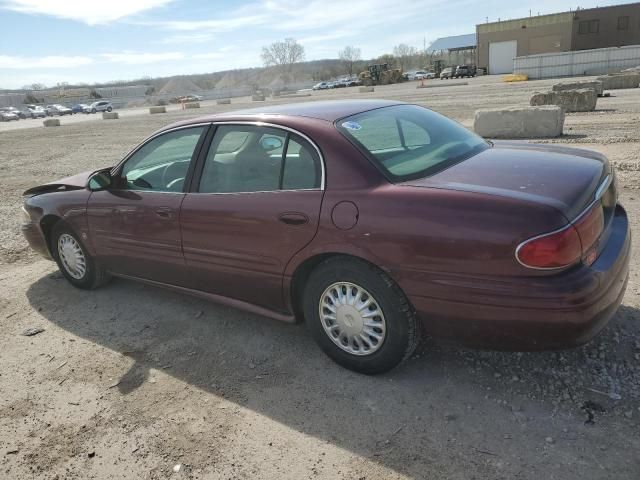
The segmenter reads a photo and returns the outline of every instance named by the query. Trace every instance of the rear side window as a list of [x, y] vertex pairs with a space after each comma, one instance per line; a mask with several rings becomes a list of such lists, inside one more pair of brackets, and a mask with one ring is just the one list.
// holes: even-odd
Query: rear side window
[[200, 181], [199, 193], [241, 193], [309, 189], [319, 188], [321, 183], [321, 170], [320, 159], [315, 150], [308, 142], [297, 135], [277, 128], [249, 125], [222, 125], [217, 128], [206, 158]]
[[339, 120], [336, 125], [339, 131], [349, 139], [358, 147], [393, 181], [403, 181], [428, 176], [489, 148], [487, 142], [457, 123], [439, 114], [424, 108], [413, 105], [398, 105], [369, 111]]

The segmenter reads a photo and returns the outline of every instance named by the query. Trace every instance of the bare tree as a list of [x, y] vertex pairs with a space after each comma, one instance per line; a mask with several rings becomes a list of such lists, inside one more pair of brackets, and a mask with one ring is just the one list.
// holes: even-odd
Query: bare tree
[[303, 60], [305, 55], [304, 47], [298, 43], [294, 38], [287, 38], [281, 42], [275, 42], [267, 47], [263, 47], [261, 57], [265, 66], [275, 66], [282, 67], [286, 73], [290, 73], [293, 65], [294, 64]]
[[355, 63], [361, 60], [361, 49], [353, 46], [347, 46], [339, 52], [339, 58], [344, 64], [349, 73], [350, 77], [353, 73], [353, 68]]
[[405, 44], [400, 44], [394, 47], [393, 52], [394, 56], [396, 57], [397, 63], [400, 69], [403, 70], [410, 65], [413, 59], [418, 53], [416, 48]]
[[33, 83], [35, 84], [27, 85], [23, 86], [22, 89], [25, 90], [43, 90], [47, 88], [44, 84], [40, 83]]

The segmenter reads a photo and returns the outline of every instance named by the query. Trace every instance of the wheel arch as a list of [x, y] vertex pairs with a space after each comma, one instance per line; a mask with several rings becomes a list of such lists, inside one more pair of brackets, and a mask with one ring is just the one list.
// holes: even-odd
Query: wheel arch
[[40, 227], [42, 231], [45, 238], [48, 251], [53, 257], [53, 252], [51, 248], [51, 237], [53, 230], [54, 226], [59, 222], [64, 220], [59, 215], [53, 214], [45, 214], [40, 220]]
[[304, 321], [304, 315], [302, 305], [302, 297], [306, 283], [313, 270], [326, 260], [337, 257], [343, 257], [346, 259], [354, 259], [365, 263], [379, 270], [389, 277], [402, 292], [411, 306], [409, 298], [394, 278], [389, 270], [381, 267], [371, 260], [357, 254], [338, 251], [324, 252], [318, 253], [307, 258], [298, 264], [292, 274], [288, 289], [288, 301], [297, 323]]

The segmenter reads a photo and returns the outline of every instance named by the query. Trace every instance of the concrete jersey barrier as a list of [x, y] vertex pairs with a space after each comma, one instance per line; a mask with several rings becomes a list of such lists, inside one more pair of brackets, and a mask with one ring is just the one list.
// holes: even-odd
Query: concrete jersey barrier
[[603, 84], [605, 90], [639, 88], [640, 83], [640, 73], [635, 73], [632, 72], [628, 73], [613, 74], [599, 77], [598, 78]]
[[594, 80], [592, 81], [586, 81], [564, 82], [558, 83], [553, 85], [552, 90], [556, 92], [568, 90], [591, 89], [595, 90], [598, 96], [602, 96], [604, 87], [603, 82], [599, 80]]
[[595, 90], [587, 87], [586, 89], [539, 92], [534, 93], [530, 100], [530, 106], [556, 105], [564, 108], [565, 112], [583, 112], [595, 110], [598, 97]]
[[558, 106], [542, 106], [538, 107], [517, 107], [502, 109], [489, 109], [476, 111], [474, 122], [474, 131], [481, 136], [491, 138], [514, 139], [543, 138], [556, 137], [562, 135], [565, 115], [563, 108]]

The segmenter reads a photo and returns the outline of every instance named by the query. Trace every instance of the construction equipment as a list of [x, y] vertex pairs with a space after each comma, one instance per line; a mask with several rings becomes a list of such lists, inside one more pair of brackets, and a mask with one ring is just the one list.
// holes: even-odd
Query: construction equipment
[[384, 85], [389, 84], [403, 82], [402, 69], [391, 69], [388, 63], [382, 64], [374, 64], [368, 66], [368, 70], [360, 73], [359, 78], [364, 86]]

